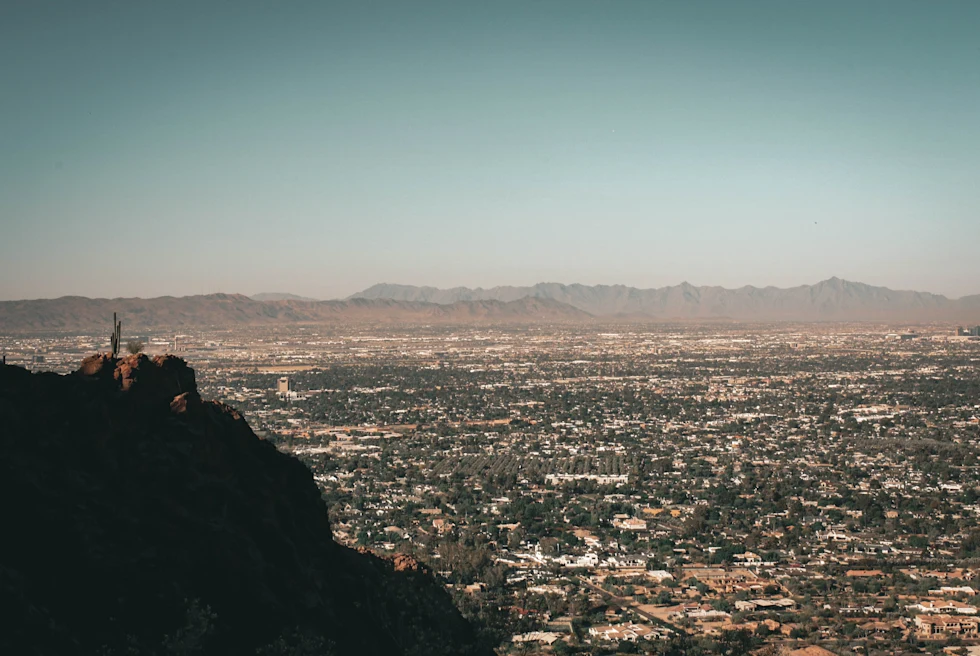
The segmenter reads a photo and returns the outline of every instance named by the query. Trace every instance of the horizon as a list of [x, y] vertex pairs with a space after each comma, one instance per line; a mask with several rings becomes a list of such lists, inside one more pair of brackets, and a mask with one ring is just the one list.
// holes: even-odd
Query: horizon
[[685, 3], [502, 2], [478, 7], [445, 2], [353, 4], [243, 2], [233, 8], [182, 1], [160, 5], [17, 3], [0, 9], [0, 79], [5, 89], [0, 130], [0, 299], [186, 296], [238, 289], [275, 290], [315, 298], [344, 298], [384, 279], [442, 288], [532, 285], [546, 279], [658, 289], [687, 279], [721, 287], [793, 287], [836, 276], [897, 290], [927, 290], [953, 299], [977, 293], [980, 201], [973, 188], [980, 169], [979, 3], [891, 1], [800, 3], [704, 0]]
[[521, 0], [219, 1], [12, 0], [0, 4], [0, 456], [8, 538], [0, 543], [0, 601], [10, 628], [0, 632], [0, 654], [495, 656], [627, 653], [747, 656], [933, 654], [980, 648], [980, 47], [979, 0]]
[[263, 302], [267, 302], [284, 299], [259, 299], [258, 296], [291, 296], [296, 298], [284, 300], [293, 300], [315, 302], [329, 302], [350, 300], [358, 294], [368, 291], [376, 287], [396, 287], [422, 289], [434, 289], [440, 291], [467, 290], [474, 291], [488, 291], [499, 288], [533, 288], [539, 286], [557, 285], [563, 287], [618, 287], [643, 291], [648, 291], [688, 285], [697, 289], [724, 289], [730, 291], [737, 291], [743, 289], [766, 289], [787, 290], [799, 287], [815, 287], [822, 284], [837, 281], [854, 285], [861, 285], [896, 292], [910, 292], [944, 297], [951, 301], [980, 296], [980, 292], [954, 296], [918, 289], [900, 289], [879, 285], [871, 285], [862, 281], [850, 280], [836, 276], [831, 277], [812, 283], [782, 287], [774, 285], [743, 285], [736, 287], [728, 287], [721, 285], [695, 284], [685, 280], [678, 283], [656, 287], [639, 287], [620, 283], [591, 285], [575, 282], [542, 281], [528, 285], [496, 285], [485, 287], [460, 285], [441, 287], [403, 283], [378, 282], [344, 296], [325, 298], [310, 297], [286, 291], [260, 291], [249, 293], [226, 290], [186, 294], [163, 294], [152, 296], [88, 296], [72, 294], [50, 297], [14, 299], [0, 299], [0, 303], [7, 303], [42, 301], [53, 301], [68, 298], [80, 298], [92, 300], [150, 300], [162, 298], [180, 298], [203, 297], [221, 295], [240, 296]]

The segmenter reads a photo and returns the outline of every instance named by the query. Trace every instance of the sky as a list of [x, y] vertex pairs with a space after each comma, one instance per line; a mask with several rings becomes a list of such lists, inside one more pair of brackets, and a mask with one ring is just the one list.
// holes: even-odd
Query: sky
[[496, 286], [554, 282], [658, 287], [671, 284], [785, 286], [813, 283], [831, 277], [960, 297], [980, 290], [980, 1], [822, 0], [818, 2], [733, 0], [415, 2], [89, 1], [8, 0], [0, 5], [0, 299], [288, 292], [321, 298], [342, 297], [379, 282], [440, 286]]

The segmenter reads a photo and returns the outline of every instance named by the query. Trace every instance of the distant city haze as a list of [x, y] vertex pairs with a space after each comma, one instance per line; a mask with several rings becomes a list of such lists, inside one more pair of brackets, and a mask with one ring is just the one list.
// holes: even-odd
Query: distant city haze
[[320, 299], [343, 298], [381, 282], [444, 288], [518, 286], [549, 282], [660, 287], [680, 284], [787, 288], [838, 277], [871, 285], [958, 297], [980, 293], [980, 65], [980, 3], [970, 0], [933, 3], [893, 0], [618, 2], [559, 2], [138, 3], [14, 1], [0, 12], [0, 300], [81, 296], [98, 297], [284, 292]]

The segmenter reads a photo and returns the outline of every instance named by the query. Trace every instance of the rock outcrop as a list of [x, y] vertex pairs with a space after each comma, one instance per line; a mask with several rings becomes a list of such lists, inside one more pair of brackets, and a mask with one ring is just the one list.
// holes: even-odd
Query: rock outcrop
[[118, 359], [101, 354], [87, 359], [72, 375], [34, 374], [18, 367], [0, 366], [0, 607], [5, 627], [0, 634], [0, 653], [9, 654], [447, 654], [483, 654], [470, 627], [426, 568], [407, 555], [386, 559], [340, 546], [333, 540], [326, 507], [307, 467], [256, 437], [242, 416], [230, 407], [200, 399], [192, 370], [180, 358], [135, 356]]

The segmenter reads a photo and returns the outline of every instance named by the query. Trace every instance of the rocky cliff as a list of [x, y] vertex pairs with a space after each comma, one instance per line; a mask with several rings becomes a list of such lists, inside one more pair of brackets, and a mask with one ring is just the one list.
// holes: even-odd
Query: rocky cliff
[[235, 409], [199, 398], [193, 371], [180, 358], [133, 356], [116, 360], [103, 355], [90, 357], [74, 375], [34, 374], [13, 366], [0, 366], [0, 617], [0, 654], [482, 654], [472, 630], [428, 571], [406, 555], [389, 560], [346, 548], [333, 541], [327, 511], [307, 467], [256, 437]]

